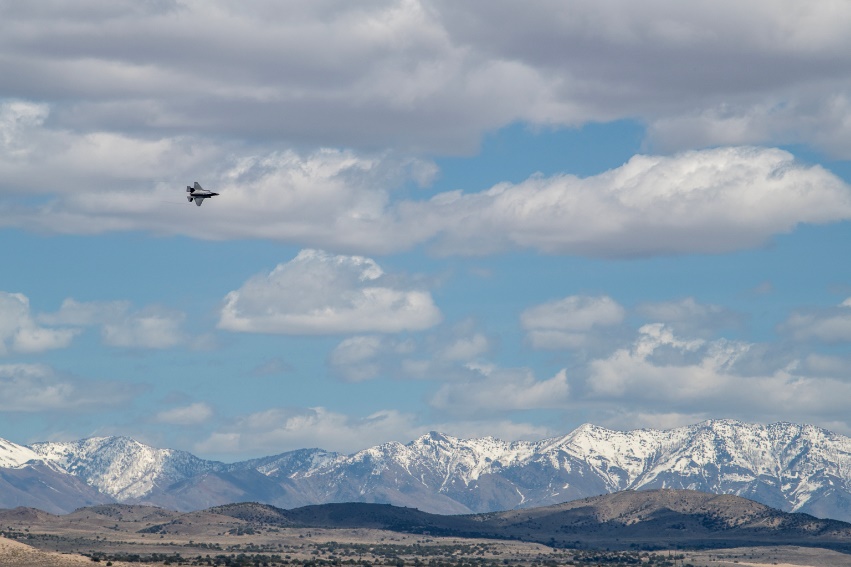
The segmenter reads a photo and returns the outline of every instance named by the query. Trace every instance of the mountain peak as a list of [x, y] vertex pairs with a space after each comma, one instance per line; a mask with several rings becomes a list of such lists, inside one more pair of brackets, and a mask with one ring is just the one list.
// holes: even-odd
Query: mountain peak
[[458, 441], [459, 439], [437, 431], [430, 431], [427, 433], [422, 435], [415, 440], [410, 442], [408, 445], [418, 444], [441, 443], [453, 443]]

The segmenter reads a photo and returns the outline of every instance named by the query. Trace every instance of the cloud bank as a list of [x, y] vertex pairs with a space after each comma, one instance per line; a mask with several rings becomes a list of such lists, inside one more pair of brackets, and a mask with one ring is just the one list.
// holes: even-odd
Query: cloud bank
[[350, 152], [322, 151], [305, 156], [287, 153], [235, 161], [224, 174], [220, 197], [203, 210], [168, 201], [182, 197], [178, 187], [162, 185], [143, 198], [117, 188], [109, 191], [80, 191], [44, 205], [0, 205], [0, 225], [73, 233], [142, 230], [212, 239], [239, 238], [269, 239], [327, 249], [387, 254], [425, 245], [440, 255], [482, 255], [517, 250], [596, 257], [622, 257], [728, 252], [759, 246], [799, 225], [836, 222], [851, 219], [851, 188], [822, 167], [801, 164], [786, 150], [738, 147], [685, 152], [671, 156], [636, 155], [622, 166], [584, 179], [573, 175], [533, 176], [518, 184], [503, 183], [481, 192], [450, 191], [419, 200], [396, 197], [392, 189], [401, 177], [411, 179], [411, 163], [389, 155], [366, 157]]
[[[0, 225], [53, 233], [94, 234], [138, 230], [211, 239], [259, 238], [350, 254], [387, 254], [425, 245], [442, 254], [486, 254], [522, 248], [552, 254], [616, 257], [725, 252], [756, 246], [803, 223], [834, 222], [850, 218], [848, 189], [829, 172], [797, 163], [784, 151], [749, 147], [806, 143], [840, 156], [851, 156], [851, 68], [847, 64], [851, 7], [791, 0], [659, 2], [639, 5], [622, 0], [562, 3], [540, 0], [519, 4], [495, 0], [484, 14], [478, 5], [434, 0], [385, 0], [355, 7], [344, 0], [280, 6], [187, 0], [146, 4], [115, 2], [107, 9], [95, 6], [0, 7], [0, 69], [7, 98], [0, 103]], [[417, 199], [396, 190], [410, 184], [427, 185], [437, 172], [428, 157], [474, 152], [483, 134], [517, 123], [546, 127], [566, 127], [623, 119], [647, 124], [650, 149], [669, 155], [638, 155], [622, 167], [582, 180], [563, 173], [473, 193], [470, 187]], [[178, 193], [195, 179], [223, 194], [202, 211], [190, 210]]]
[[154, 137], [177, 131], [217, 138], [298, 141], [317, 147], [395, 147], [413, 151], [462, 152], [475, 148], [482, 133], [516, 122], [567, 126], [629, 117], [649, 124], [653, 143], [675, 149], [700, 145], [782, 143], [794, 137], [846, 156], [851, 152], [848, 124], [851, 69], [847, 64], [851, 8], [842, 3], [802, 3], [795, 0], [652, 2], [638, 5], [628, 0], [560, 2], [537, 0], [522, 3], [498, 0], [482, 5], [441, 0], [390, 0], [354, 5], [344, 0], [277, 5], [259, 2], [236, 4], [223, 0], [152, 3], [114, 2], [107, 8], [95, 5], [3, 6], [0, 21], [0, 75], [5, 76], [4, 93], [20, 99], [61, 103], [54, 121], [60, 129], [83, 131], [138, 131]]

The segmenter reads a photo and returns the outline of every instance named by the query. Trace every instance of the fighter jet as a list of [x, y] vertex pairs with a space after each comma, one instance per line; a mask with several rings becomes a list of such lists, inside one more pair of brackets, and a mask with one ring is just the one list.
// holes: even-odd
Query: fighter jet
[[188, 194], [187, 198], [189, 202], [195, 201], [196, 206], [201, 206], [204, 199], [220, 195], [217, 193], [203, 189], [199, 183], [195, 182], [193, 187], [187, 186], [186, 190]]

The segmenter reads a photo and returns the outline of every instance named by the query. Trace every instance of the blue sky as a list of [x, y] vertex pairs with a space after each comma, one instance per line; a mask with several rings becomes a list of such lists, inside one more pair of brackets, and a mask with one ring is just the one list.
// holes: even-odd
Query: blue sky
[[[462, 436], [534, 439], [564, 433], [587, 421], [616, 429], [675, 427], [710, 418], [806, 422], [851, 435], [847, 409], [851, 400], [851, 69], [847, 66], [851, 6], [786, 0], [739, 2], [457, 2], [401, 0], [360, 3], [328, 2], [79, 2], [65, 4], [0, 2], [0, 437], [19, 443], [118, 434], [227, 461], [315, 446], [347, 452], [390, 440], [407, 441], [431, 429]], [[197, 207], [185, 201], [184, 187], [196, 181], [221, 195]]]

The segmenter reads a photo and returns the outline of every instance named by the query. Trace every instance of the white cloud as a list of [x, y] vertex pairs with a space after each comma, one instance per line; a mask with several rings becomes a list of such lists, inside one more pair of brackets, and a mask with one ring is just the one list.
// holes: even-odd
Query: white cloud
[[718, 305], [698, 303], [692, 296], [680, 300], [664, 302], [644, 303], [637, 306], [635, 310], [638, 314], [652, 322], [664, 323], [669, 327], [680, 333], [703, 335], [724, 327], [733, 327], [740, 323], [740, 316]]
[[375, 336], [357, 336], [343, 340], [332, 352], [330, 356], [330, 363], [335, 372], [350, 382], [358, 382], [378, 377], [382, 368], [377, 358], [384, 348], [382, 337]]
[[648, 136], [653, 147], [659, 150], [674, 149], [691, 146], [760, 144], [769, 141], [774, 144], [793, 143], [803, 140], [837, 157], [847, 159], [851, 156], [851, 94], [847, 76], [841, 85], [818, 89], [804, 90], [784, 96], [780, 93], [768, 94], [766, 99], [751, 99], [739, 104], [721, 102], [682, 114], [658, 119], [650, 125]]
[[124, 318], [131, 307], [130, 301], [79, 302], [69, 297], [63, 301], [58, 312], [40, 314], [38, 318], [42, 322], [54, 325], [65, 325], [81, 327], [99, 325]]
[[473, 372], [465, 365], [479, 359], [491, 350], [491, 341], [483, 332], [477, 331], [475, 321], [469, 319], [450, 325], [441, 325], [419, 335], [400, 338], [375, 336], [356, 336], [345, 339], [333, 350], [329, 359], [331, 372], [347, 381], [353, 382], [376, 378], [381, 376], [402, 379], [452, 380], [470, 376]]
[[712, 341], [680, 339], [661, 323], [642, 327], [632, 347], [617, 350], [607, 357], [592, 361], [589, 365], [585, 395], [587, 400], [608, 403], [619, 401], [627, 402], [633, 413], [654, 414], [672, 413], [722, 415], [753, 419], [792, 419], [811, 420], [812, 414], [824, 417], [844, 415], [851, 390], [851, 383], [833, 378], [823, 378], [804, 375], [801, 361], [778, 359], [773, 368], [765, 363], [759, 372], [742, 372], [740, 367], [747, 367], [749, 354], [757, 345], [720, 339]]
[[173, 408], [159, 412], [153, 419], [157, 422], [176, 425], [197, 425], [207, 422], [213, 415], [213, 410], [208, 404], [201, 402], [197, 402], [186, 406]]
[[832, 4], [803, 4], [794, 0], [739, 3], [734, 1], [681, 3], [665, 1], [638, 4], [628, 1], [594, 2], [590, 0], [565, 5], [547, 1], [527, 3], [491, 2], [486, 14], [470, 5], [439, 1], [435, 12], [455, 44], [468, 45], [471, 53], [518, 62], [530, 71], [547, 72], [554, 80], [538, 104], [527, 107], [531, 119], [549, 123], [573, 120], [605, 120], [637, 116], [650, 125], [651, 142], [667, 149], [711, 145], [809, 142], [846, 156], [851, 152], [851, 142], [846, 125], [849, 121], [849, 70], [840, 63], [851, 42], [842, 30], [851, 22], [851, 7]]
[[[69, 206], [75, 205], [85, 212], [88, 200], [100, 200], [103, 210], [115, 210], [115, 196], [122, 196], [125, 203], [134, 192], [143, 209], [147, 199], [138, 199], [140, 186], [150, 187], [157, 180], [179, 173], [188, 173], [221, 158], [226, 149], [202, 139], [170, 136], [152, 139], [128, 133], [101, 131], [80, 133], [52, 128], [45, 123], [52, 114], [52, 105], [23, 101], [0, 101], [0, 150], [0, 171], [4, 179], [0, 186], [0, 194], [31, 196], [55, 194], [69, 199]], [[120, 222], [112, 218], [105, 226], [90, 228], [93, 233], [108, 228], [123, 228], [132, 223], [131, 219]], [[86, 232], [85, 225], [65, 228]], [[110, 187], [106, 191], [94, 187]]]
[[802, 362], [802, 370], [809, 374], [817, 376], [824, 376], [841, 377], [846, 375], [847, 371], [851, 366], [851, 357], [847, 356], [836, 356], [820, 354], [808, 354]]
[[453, 153], [474, 148], [483, 133], [520, 120], [545, 125], [570, 125], [635, 117], [652, 126], [655, 142], [671, 145], [784, 142], [791, 138], [821, 144], [838, 152], [849, 150], [848, 121], [849, 71], [843, 58], [850, 49], [851, 8], [842, 3], [802, 3], [797, 0], [650, 2], [584, 0], [567, 4], [545, 0], [518, 3], [495, 0], [484, 12], [477, 4], [440, 0], [400, 0], [353, 5], [345, 0], [285, 6], [194, 0], [171, 4], [112, 3], [109, 10], [70, 8], [60, 3], [51, 6], [6, 8], [0, 26], [0, 48], [11, 56], [0, 62], [0, 75], [7, 77], [6, 90], [32, 100], [62, 101], [55, 119], [60, 128], [93, 131], [191, 132], [232, 138], [293, 139], [316, 146], [404, 147]]
[[45, 323], [84, 327], [89, 326], [100, 326], [102, 338], [105, 344], [118, 347], [133, 348], [166, 349], [183, 343], [187, 340], [181, 329], [185, 318], [185, 314], [157, 306], [149, 306], [137, 311], [132, 311], [130, 303], [125, 301], [81, 302], [68, 298], [62, 304], [58, 312], [39, 314], [38, 320]]
[[[355, 7], [345, 2], [309, 3], [284, 9], [266, 7], [238, 8], [228, 2], [183, 2], [179, 9], [145, 12], [126, 6], [109, 13], [92, 13], [89, 19], [75, 19], [62, 7], [40, 11], [17, 10], [0, 24], [0, 47], [18, 56], [1, 62], [0, 74], [17, 79], [9, 89], [35, 99], [71, 97], [56, 119], [64, 128], [187, 131], [273, 138], [290, 137], [318, 145], [387, 147], [392, 145], [456, 151], [474, 148], [482, 131], [517, 120], [529, 104], [547, 103], [555, 82], [547, 74], [509, 60], [483, 58], [464, 45], [455, 45], [432, 13], [434, 8], [415, 1], [402, 0]], [[21, 29], [35, 30], [35, 35], [21, 33]], [[487, 96], [496, 88], [501, 96]]]
[[463, 415], [490, 414], [508, 411], [564, 407], [568, 401], [570, 389], [565, 369], [560, 371], [550, 379], [538, 381], [529, 369], [503, 369], [488, 365], [472, 365], [471, 369], [478, 373], [478, 378], [444, 383], [431, 398], [430, 403], [435, 408]]
[[441, 315], [428, 292], [415, 289], [403, 289], [384, 274], [380, 267], [371, 259], [357, 256], [334, 256], [318, 250], [303, 250], [290, 262], [278, 265], [271, 273], [258, 275], [248, 281], [238, 290], [232, 291], [226, 296], [219, 323], [220, 328], [232, 331], [290, 334], [326, 334], [372, 332], [388, 333], [423, 330], [435, 325], [441, 320]]
[[52, 329], [40, 326], [36, 322], [30, 312], [29, 300], [25, 295], [18, 293], [9, 293], [0, 291], [0, 356], [11, 352], [24, 353], [36, 353], [48, 350], [68, 347], [79, 331], [74, 329]]
[[793, 313], [780, 327], [781, 331], [791, 334], [796, 340], [818, 340], [828, 342], [851, 342], [851, 297], [834, 308], [815, 311]]
[[411, 345], [408, 360], [415, 356], [420, 356], [429, 361], [430, 371], [437, 373], [446, 373], [450, 366], [475, 362], [488, 353], [493, 348], [493, 340], [478, 328], [478, 322], [472, 318], [466, 318], [454, 323], [450, 326], [445, 325], [426, 335], [422, 345]]
[[[386, 252], [408, 248], [428, 238], [430, 227], [405, 226], [389, 206], [392, 190], [411, 181], [427, 183], [434, 172], [431, 163], [387, 153], [368, 154], [322, 148], [302, 155], [292, 151], [214, 147], [206, 142], [175, 140], [163, 152], [163, 161], [137, 166], [145, 175], [137, 178], [130, 172], [78, 172], [74, 163], [53, 168], [36, 158], [32, 164], [14, 159], [7, 170], [8, 185], [0, 184], [0, 192], [12, 196], [0, 210], [0, 225], [54, 233], [93, 234], [116, 231], [145, 230], [160, 234], [180, 234], [210, 239], [266, 238], [338, 250]], [[221, 194], [201, 209], [187, 204], [182, 187], [195, 181]], [[47, 204], [28, 204], [35, 191], [54, 196]], [[39, 179], [42, 174], [56, 169], [56, 179]], [[97, 162], [113, 162], [113, 156], [105, 156]], [[180, 164], [180, 154], [193, 156]], [[197, 171], [209, 172], [198, 180]]]
[[112, 408], [129, 400], [137, 387], [117, 382], [91, 381], [60, 375], [48, 366], [40, 364], [9, 364], [0, 366], [0, 411], [10, 412], [80, 411], [108, 407]]
[[135, 348], [166, 349], [180, 344], [185, 340], [180, 328], [185, 318], [184, 314], [157, 308], [147, 308], [120, 322], [105, 324], [102, 329], [102, 333], [105, 344], [118, 347]]
[[441, 223], [444, 227], [435, 246], [444, 253], [488, 253], [513, 248], [531, 248], [553, 254], [575, 254], [591, 256], [621, 257], [684, 253], [718, 253], [762, 245], [774, 234], [789, 232], [801, 223], [825, 223], [851, 218], [851, 192], [846, 184], [819, 166], [798, 165], [791, 154], [780, 150], [751, 148], [724, 148], [684, 153], [670, 157], [636, 156], [619, 168], [585, 179], [567, 175], [531, 178], [519, 184], [502, 184], [480, 194], [444, 194], [418, 206], [425, 223]]
[[522, 327], [527, 331], [529, 340], [534, 348], [545, 349], [573, 349], [585, 346], [592, 338], [592, 331], [600, 331], [604, 328], [620, 325], [625, 316], [625, 310], [619, 304], [609, 297], [605, 296], [592, 297], [588, 296], [568, 296], [568, 297], [529, 308], [523, 311], [520, 316]]
[[[474, 150], [482, 134], [516, 122], [570, 126], [632, 117], [650, 125], [652, 143], [669, 149], [713, 145], [812, 143], [844, 156], [851, 155], [851, 74], [844, 62], [850, 47], [851, 8], [843, 3], [784, 0], [671, 2], [581, 1], [566, 4], [544, 0], [517, 3], [494, 0], [485, 14], [475, 4], [430, 0], [399, 0], [354, 6], [346, 1], [246, 8], [224, 1], [185, 2], [142, 10], [131, 3], [117, 3], [114, 9], [81, 12], [61, 4], [35, 9], [6, 8], [0, 26], [0, 50], [11, 55], [0, 62], [0, 74], [7, 78], [6, 90], [28, 100], [51, 101], [58, 106], [53, 121], [63, 131], [100, 132], [136, 131], [147, 134], [180, 131], [214, 138], [291, 141], [316, 147], [400, 147], [408, 151], [457, 152]], [[141, 155], [158, 154], [163, 150], [149, 147]]]
[[739, 147], [688, 152], [667, 157], [639, 155], [617, 168], [585, 179], [563, 174], [548, 177], [534, 176], [518, 184], [500, 184], [478, 193], [444, 192], [425, 200], [404, 199], [393, 194], [393, 188], [415, 176], [408, 162], [390, 154], [371, 156], [327, 149], [304, 155], [287, 152], [262, 155], [218, 155], [203, 167], [212, 172], [213, 184], [203, 183], [222, 194], [201, 211], [182, 200], [180, 187], [193, 179], [190, 174], [170, 182], [96, 183], [111, 189], [94, 191], [84, 184], [44, 206], [11, 199], [0, 211], [0, 225], [51, 232], [94, 233], [121, 230], [141, 230], [211, 239], [261, 238], [340, 251], [386, 254], [424, 244], [441, 254], [486, 254], [515, 249], [531, 249], [550, 254], [619, 257], [726, 252], [763, 245], [774, 235], [789, 232], [801, 223], [829, 223], [851, 218], [851, 189], [836, 176], [820, 167], [798, 164], [792, 155], [782, 150]]
[[[614, 256], [723, 252], [757, 246], [801, 223], [831, 222], [851, 218], [847, 186], [822, 169], [800, 166], [782, 151], [733, 148], [678, 154], [672, 157], [637, 156], [621, 168], [583, 180], [562, 174], [474, 193], [443, 193], [426, 202], [397, 197], [392, 189], [411, 182], [427, 185], [436, 172], [433, 162], [410, 157], [473, 151], [484, 133], [518, 122], [560, 126], [631, 118], [649, 125], [651, 142], [667, 151], [726, 144], [815, 144], [851, 156], [851, 73], [844, 63], [850, 44], [851, 7], [786, 0], [748, 2], [635, 3], [582, 1], [566, 6], [543, 0], [522, 4], [494, 1], [486, 14], [471, 5], [435, 0], [397, 0], [356, 7], [343, 0], [282, 9], [267, 6], [237, 9], [228, 2], [187, 2], [174, 9], [140, 10], [124, 3], [109, 11], [93, 10], [86, 18], [60, 5], [38, 10], [8, 8], [0, 24], [0, 50], [15, 55], [0, 60], [0, 73], [17, 99], [0, 102], [0, 187], [0, 225], [67, 234], [138, 230], [214, 239], [263, 238], [348, 253], [383, 254], [435, 242], [442, 253], [480, 254], [524, 247], [548, 253]], [[208, 173], [201, 181], [223, 194], [197, 211], [177, 195], [200, 171]]]
[[490, 342], [484, 334], [480, 333], [476, 333], [469, 336], [456, 338], [452, 342], [441, 349], [439, 355], [442, 359], [452, 361], [468, 361], [473, 360], [488, 352], [490, 348]]

